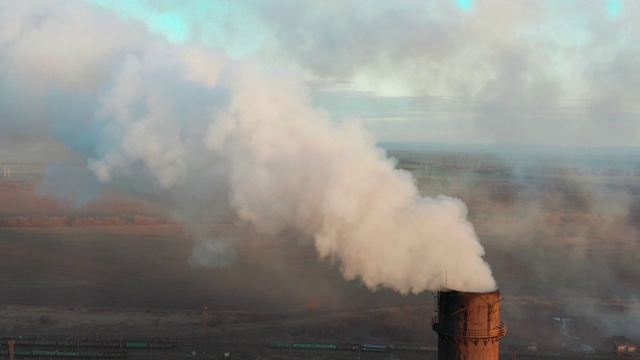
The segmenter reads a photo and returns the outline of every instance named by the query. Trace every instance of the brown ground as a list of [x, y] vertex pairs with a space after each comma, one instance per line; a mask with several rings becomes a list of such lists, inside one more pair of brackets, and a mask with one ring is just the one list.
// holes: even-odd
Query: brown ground
[[[187, 263], [195, 241], [178, 224], [136, 225], [135, 216], [159, 219], [162, 210], [141, 200], [124, 199], [114, 194], [79, 210], [37, 195], [37, 183], [0, 183], [0, 241], [0, 330], [3, 335], [63, 339], [69, 338], [132, 339], [140, 340], [177, 339], [184, 345], [172, 352], [174, 357], [196, 349], [219, 355], [227, 347], [249, 359], [274, 354], [262, 345], [271, 342], [328, 342], [417, 343], [435, 347], [437, 338], [430, 328], [434, 300], [432, 293], [405, 297], [386, 291], [371, 293], [357, 282], [345, 282], [334, 265], [317, 262], [313, 248], [293, 233], [261, 240], [228, 224], [215, 225], [214, 234], [241, 238], [237, 264], [232, 268], [193, 268]], [[505, 298], [502, 307], [503, 318], [509, 325], [509, 334], [502, 344], [515, 347], [534, 341], [551, 349], [560, 349], [558, 324], [552, 317], [570, 317], [581, 320], [572, 331], [594, 343], [614, 334], [638, 337], [639, 308], [636, 299], [640, 286], [639, 242], [634, 212], [635, 196], [620, 190], [599, 193], [598, 182], [607, 182], [607, 178], [569, 179], [570, 187], [557, 186], [557, 180], [541, 177], [514, 184], [513, 180], [479, 178], [461, 173], [425, 174], [416, 173], [423, 194], [447, 193], [461, 198], [470, 206], [469, 219], [474, 223]], [[209, 305], [207, 345], [203, 345], [201, 306]], [[18, 217], [27, 219], [32, 227], [12, 227], [8, 220]], [[67, 219], [54, 227], [45, 221], [62, 217]], [[126, 221], [118, 226], [107, 226], [113, 217]], [[76, 222], [91, 217], [95, 222]], [[147, 352], [132, 357], [147, 358]], [[625, 181], [636, 184], [635, 176]]]

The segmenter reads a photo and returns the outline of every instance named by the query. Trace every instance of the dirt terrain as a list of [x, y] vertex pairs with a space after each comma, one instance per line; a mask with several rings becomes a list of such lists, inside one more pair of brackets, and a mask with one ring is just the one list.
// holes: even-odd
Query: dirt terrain
[[[229, 223], [208, 224], [212, 236], [237, 238], [237, 261], [230, 267], [192, 267], [188, 261], [197, 242], [188, 229], [170, 220], [154, 204], [112, 193], [79, 209], [41, 195], [38, 181], [4, 181], [0, 186], [0, 325], [2, 336], [48, 339], [87, 339], [156, 341], [176, 340], [181, 346], [173, 350], [132, 352], [129, 358], [188, 358], [195, 349], [213, 359], [230, 350], [240, 358], [347, 358], [323, 353], [292, 354], [268, 348], [270, 342], [363, 343], [437, 345], [437, 337], [430, 327], [434, 302], [433, 293], [405, 296], [388, 291], [371, 292], [357, 281], [345, 282], [336, 264], [318, 261], [311, 242], [292, 231], [267, 238]], [[640, 308], [637, 301], [640, 275], [638, 228], [639, 198], [633, 191], [640, 181], [633, 173], [625, 176], [546, 174], [526, 177], [447, 168], [425, 170], [425, 163], [433, 165], [431, 158], [404, 154], [400, 166], [412, 172], [423, 195], [447, 194], [464, 200], [504, 297], [501, 315], [510, 328], [502, 347], [520, 349], [534, 341], [552, 351], [563, 351], [558, 318], [572, 319], [571, 331], [595, 346], [608, 336], [624, 335], [640, 341]], [[202, 305], [208, 305], [207, 329], [204, 333]]]

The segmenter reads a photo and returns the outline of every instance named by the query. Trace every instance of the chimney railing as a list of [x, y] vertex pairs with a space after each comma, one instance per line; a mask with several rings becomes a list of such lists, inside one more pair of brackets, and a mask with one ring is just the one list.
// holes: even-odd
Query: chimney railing
[[495, 328], [487, 330], [465, 330], [445, 325], [440, 323], [437, 316], [432, 319], [432, 327], [439, 335], [453, 337], [460, 337], [474, 340], [491, 339], [498, 340], [504, 337], [507, 332], [507, 327], [505, 323], [499, 322], [498, 326]]

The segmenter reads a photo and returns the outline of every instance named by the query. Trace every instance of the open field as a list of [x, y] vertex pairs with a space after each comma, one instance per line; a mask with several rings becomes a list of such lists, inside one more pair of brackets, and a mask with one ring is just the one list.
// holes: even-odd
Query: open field
[[[230, 268], [193, 267], [188, 263], [196, 241], [183, 226], [164, 220], [161, 209], [142, 200], [125, 198], [114, 194], [80, 209], [38, 196], [38, 182], [4, 182], [0, 188], [0, 329], [2, 335], [46, 339], [175, 340], [184, 345], [171, 351], [152, 353], [155, 358], [178, 358], [198, 349], [214, 358], [229, 348], [247, 358], [289, 358], [292, 354], [277, 353], [265, 346], [271, 342], [370, 343], [436, 345], [437, 339], [429, 324], [434, 313], [432, 293], [404, 296], [388, 291], [370, 292], [357, 281], [344, 281], [336, 264], [318, 261], [311, 242], [292, 231], [267, 238], [227, 223], [208, 225], [212, 236], [237, 239], [237, 262]], [[639, 340], [640, 310], [636, 297], [640, 290], [640, 244], [637, 233], [640, 222], [640, 196], [634, 192], [640, 181], [632, 172], [625, 176], [542, 174], [525, 176], [480, 173], [461, 168], [424, 169], [428, 158], [405, 154], [399, 165], [414, 173], [421, 193], [432, 196], [443, 193], [463, 199], [503, 294], [502, 314], [510, 329], [503, 345], [519, 347], [534, 341], [549, 349], [562, 349], [556, 317], [576, 318], [573, 331], [594, 345], [611, 335], [623, 335]], [[209, 305], [206, 337], [202, 325], [202, 305]], [[130, 358], [149, 358], [149, 352], [132, 353]], [[9, 219], [23, 218], [22, 223], [9, 223]]]

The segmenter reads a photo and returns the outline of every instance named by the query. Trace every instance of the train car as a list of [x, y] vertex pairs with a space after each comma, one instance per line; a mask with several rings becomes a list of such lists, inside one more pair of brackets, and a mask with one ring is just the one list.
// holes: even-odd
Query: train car
[[339, 345], [335, 344], [328, 344], [306, 343], [294, 343], [293, 345], [292, 343], [292, 348], [297, 349], [306, 349], [325, 350], [337, 350]]
[[360, 350], [363, 351], [383, 352], [385, 352], [387, 351], [387, 347], [384, 345], [364, 344], [360, 344]]
[[103, 347], [103, 342], [97, 341], [83, 341], [79, 343], [81, 347], [91, 347], [96, 348]]
[[31, 356], [32, 354], [32, 350], [15, 350], [14, 353], [17, 356]]
[[104, 358], [104, 353], [102, 352], [95, 352], [87, 351], [83, 351], [81, 352], [80, 353], [80, 357], [89, 358], [93, 357], [94, 358]]
[[0, 341], [0, 345], [4, 346], [8, 346], [8, 342], [10, 341], [14, 341], [16, 345], [33, 345], [33, 340], [29, 340], [13, 339], [5, 339], [7, 340], [2, 340]]
[[33, 345], [38, 346], [56, 346], [57, 344], [57, 342], [56, 341], [44, 340], [35, 340], [34, 342], [33, 340]]
[[354, 344], [344, 343], [342, 344], [338, 344], [338, 350], [349, 351], [359, 351], [360, 349], [360, 345], [358, 344]]
[[50, 356], [48, 357], [55, 356], [53, 357], [57, 356], [57, 351], [55, 350], [32, 350], [32, 355], [35, 356]]
[[396, 345], [395, 348], [395, 350], [400, 351], [418, 351], [420, 350], [420, 346], [418, 345]]
[[125, 342], [125, 347], [128, 348], [148, 348], [150, 347], [150, 343], [146, 342]]
[[103, 347], [114, 348], [120, 348], [122, 344], [119, 342], [103, 342], [102, 344]]
[[32, 340], [15, 339], [15, 345], [34, 345], [34, 341]]
[[57, 351], [56, 357], [73, 357], [75, 358], [80, 357], [80, 352], [74, 351]]
[[126, 355], [128, 354], [121, 352], [105, 352], [103, 357], [105, 358], [112, 359], [121, 359], [126, 358]]
[[430, 351], [434, 352], [438, 350], [437, 347], [431, 347], [423, 346], [419, 346], [419, 351]]
[[160, 349], [170, 349], [175, 347], [175, 342], [156, 342], [152, 343], [149, 343], [149, 347], [151, 348]]

